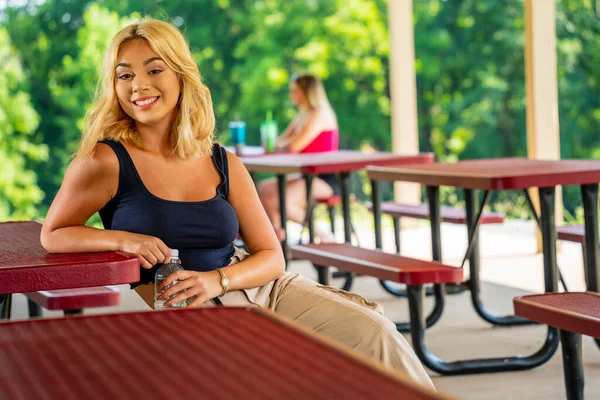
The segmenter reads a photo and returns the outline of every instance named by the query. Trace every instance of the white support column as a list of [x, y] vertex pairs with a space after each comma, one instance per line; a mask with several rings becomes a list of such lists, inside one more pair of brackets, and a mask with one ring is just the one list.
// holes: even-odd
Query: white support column
[[[528, 159], [556, 160], [560, 159], [560, 144], [558, 114], [557, 61], [556, 55], [555, 0], [525, 0], [525, 66], [527, 113], [527, 141]], [[562, 225], [563, 209], [561, 190], [557, 187], [556, 208], [557, 225]], [[536, 190], [531, 193], [539, 212], [539, 204]], [[538, 230], [538, 251], [541, 251], [541, 237]]]
[[[413, 11], [413, 0], [388, 0], [388, 14], [390, 49], [390, 78], [392, 137], [392, 149], [394, 153], [412, 155], [419, 153], [416, 84], [414, 40]], [[395, 188], [395, 200], [415, 204], [420, 202], [420, 185], [408, 183], [396, 183]]]

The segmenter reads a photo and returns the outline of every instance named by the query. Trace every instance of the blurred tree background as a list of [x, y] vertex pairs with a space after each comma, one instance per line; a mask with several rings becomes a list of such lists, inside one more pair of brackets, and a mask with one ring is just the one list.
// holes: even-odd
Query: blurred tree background
[[[219, 140], [228, 142], [227, 123], [237, 117], [248, 122], [248, 143], [258, 143], [258, 126], [270, 109], [283, 129], [295, 113], [287, 95], [290, 74], [309, 71], [321, 77], [338, 116], [343, 148], [357, 148], [366, 145], [382, 150], [390, 150], [389, 48], [386, 0], [156, 0], [152, 2], [141, 0], [28, 0], [0, 2], [0, 212], [0, 220], [43, 217], [60, 184], [79, 137], [85, 112], [92, 102], [104, 50], [111, 37], [121, 26], [145, 15], [170, 21], [186, 34], [204, 79], [213, 94]], [[414, 0], [415, 37], [420, 146], [423, 151], [434, 151], [438, 160], [450, 161], [461, 159], [526, 155], [524, 56], [524, 6], [522, 0]], [[562, 158], [600, 158], [600, 0], [557, 0], [557, 37], [561, 147]], [[517, 217], [522, 213], [517, 197], [501, 194], [493, 199], [493, 206]], [[567, 215], [575, 214], [580, 201], [577, 189], [566, 188], [564, 198]], [[443, 200], [448, 203], [460, 202], [460, 194], [448, 189]]]

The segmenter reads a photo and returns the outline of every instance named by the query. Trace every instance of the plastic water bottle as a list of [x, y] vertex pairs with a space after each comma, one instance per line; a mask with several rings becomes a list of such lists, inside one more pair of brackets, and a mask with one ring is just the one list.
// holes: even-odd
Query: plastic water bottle
[[160, 266], [155, 273], [155, 283], [154, 306], [155, 309], [171, 308], [182, 308], [187, 306], [186, 301], [181, 301], [165, 307], [164, 303], [178, 295], [180, 292], [172, 295], [164, 299], [158, 299], [158, 296], [178, 282], [177, 280], [172, 283], [161, 290], [157, 289], [168, 276], [177, 271], [184, 270], [181, 266], [181, 262], [179, 258], [177, 249], [171, 249], [171, 258], [169, 262]]
[[275, 151], [276, 147], [276, 141], [278, 134], [278, 127], [277, 122], [272, 119], [273, 115], [270, 109], [267, 113], [266, 120], [260, 124], [260, 128], [261, 144], [263, 148], [266, 153], [271, 153]]

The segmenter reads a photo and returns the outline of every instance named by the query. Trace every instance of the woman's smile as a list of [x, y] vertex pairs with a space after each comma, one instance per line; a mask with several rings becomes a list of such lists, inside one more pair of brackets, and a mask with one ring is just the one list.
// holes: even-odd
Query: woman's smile
[[133, 101], [132, 102], [137, 110], [141, 110], [141, 111], [150, 109], [151, 108], [156, 104], [160, 97], [161, 96], [155, 96], [153, 97], [145, 97], [137, 99]]

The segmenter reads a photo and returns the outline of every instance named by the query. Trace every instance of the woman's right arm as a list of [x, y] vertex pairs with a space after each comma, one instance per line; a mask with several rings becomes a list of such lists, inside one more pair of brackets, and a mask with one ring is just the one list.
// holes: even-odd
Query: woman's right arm
[[170, 250], [160, 239], [150, 236], [115, 230], [103, 230], [85, 226], [88, 219], [110, 201], [117, 191], [119, 179], [119, 162], [113, 150], [107, 144], [97, 144], [94, 155], [85, 160], [78, 158], [73, 160], [67, 170], [62, 184], [49, 210], [43, 225], [40, 239], [43, 247], [50, 252], [96, 252], [120, 250], [136, 254], [144, 268], [148, 268], [170, 256]]
[[276, 140], [276, 146], [277, 148], [281, 148], [287, 146], [289, 143], [296, 130], [297, 123], [298, 117], [295, 117], [282, 134]]

